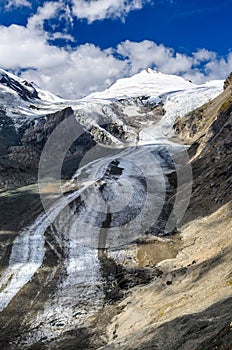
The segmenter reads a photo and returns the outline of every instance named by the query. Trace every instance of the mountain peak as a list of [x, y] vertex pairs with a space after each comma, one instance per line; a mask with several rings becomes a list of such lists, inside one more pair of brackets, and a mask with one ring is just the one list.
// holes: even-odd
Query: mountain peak
[[[176, 92], [199, 87], [205, 85], [197, 85], [187, 80], [182, 77], [175, 75], [163, 73], [148, 68], [137, 73], [128, 78], [122, 78], [113, 83], [110, 87], [103, 91], [99, 92], [95, 92], [86, 97], [86, 99], [122, 99], [130, 97], [148, 96], [157, 97], [167, 93]], [[213, 84], [222, 85], [222, 81]]]
[[1, 69], [0, 70], [0, 83], [8, 88], [9, 88], [16, 92], [22, 99], [26, 101], [32, 99], [40, 99], [40, 98], [37, 91], [32, 84], [13, 75]]
[[61, 98], [47, 91], [40, 89], [37, 85], [33, 83], [23, 79], [15, 75], [0, 68], [0, 92], [1, 94], [1, 90], [18, 95], [19, 97], [25, 101], [29, 101], [33, 99], [40, 100], [47, 102], [59, 102], [64, 100]]

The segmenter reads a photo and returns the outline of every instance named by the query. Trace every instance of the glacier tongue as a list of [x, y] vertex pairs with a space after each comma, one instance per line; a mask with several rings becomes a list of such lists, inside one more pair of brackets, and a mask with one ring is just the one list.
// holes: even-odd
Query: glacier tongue
[[[165, 94], [161, 97], [164, 107], [165, 113], [162, 119], [157, 124], [150, 127], [144, 128], [140, 133], [140, 144], [149, 143], [153, 143], [155, 138], [156, 142], [161, 142], [172, 130], [173, 125], [177, 117], [182, 117], [206, 103], [209, 102], [223, 91], [223, 82], [219, 80], [197, 86], [191, 88], [186, 90], [175, 92], [170, 92]], [[148, 103], [153, 101], [153, 97], [148, 99]]]

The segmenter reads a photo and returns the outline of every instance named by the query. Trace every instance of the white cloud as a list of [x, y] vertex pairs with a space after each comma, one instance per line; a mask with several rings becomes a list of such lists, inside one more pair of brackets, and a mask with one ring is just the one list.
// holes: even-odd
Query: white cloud
[[67, 53], [67, 56], [63, 58], [62, 62], [53, 59], [53, 65], [47, 68], [38, 69], [37, 71], [29, 70], [23, 73], [23, 77], [29, 81], [33, 80], [41, 86], [62, 96], [69, 98], [75, 98], [86, 95], [93, 91], [100, 90], [105, 88], [120, 76], [126, 74], [127, 66], [125, 62], [118, 60], [111, 55], [97, 47], [91, 44], [80, 45], [75, 51]]
[[[69, 0], [69, 5], [65, 5], [63, 1], [60, 0], [56, 1], [50, 1], [48, 0], [43, 7], [40, 7], [36, 17], [32, 20], [37, 21], [37, 25], [39, 25], [39, 17], [43, 18], [46, 13], [49, 15], [49, 11], [53, 11], [56, 12], [60, 8], [66, 8], [65, 15], [67, 19], [73, 21], [73, 17], [76, 17], [80, 19], [86, 19], [89, 23], [93, 22], [97, 20], [102, 20], [106, 18], [120, 18], [123, 20], [129, 12], [140, 9], [147, 3], [151, 3], [155, 0]], [[10, 9], [13, 7], [31, 7], [30, 1], [26, 0], [9, 0], [5, 6], [6, 9]]]
[[[5, 52], [0, 57], [0, 67], [20, 72], [21, 69], [27, 69], [22, 74], [23, 77], [34, 81], [39, 85], [56, 93], [70, 98], [84, 95], [99, 88], [103, 89], [121, 75], [125, 75], [126, 63], [117, 59], [112, 55], [105, 51], [93, 45], [88, 44], [80, 46], [73, 50], [57, 47], [48, 43], [51, 38], [50, 34], [44, 31], [43, 26], [44, 20], [53, 18], [59, 10], [62, 3], [46, 2], [43, 7], [39, 8], [36, 14], [29, 19], [26, 27], [17, 25], [12, 25], [8, 27], [0, 26], [0, 52]], [[53, 39], [63, 37], [71, 39], [66, 33], [54, 32]]]
[[55, 27], [51, 28], [52, 30], [45, 33], [49, 39], [53, 39], [62, 38], [66, 40], [74, 40], [71, 35], [67, 33], [68, 31], [68, 27], [73, 25], [73, 19], [71, 15], [71, 11], [68, 5], [64, 5], [62, 1], [53, 1], [51, 2], [45, 2], [42, 7], [38, 7], [36, 14], [32, 15], [28, 20], [27, 27], [30, 30], [35, 31], [35, 30], [43, 32], [44, 30], [44, 24], [45, 20], [48, 21], [54, 18], [58, 19], [59, 21], [64, 20], [63, 33], [59, 32], [56, 32]]
[[221, 58], [209, 61], [205, 66], [205, 71], [207, 75], [210, 79], [222, 79], [226, 77], [232, 70], [232, 53], [229, 53], [227, 57], [225, 58]]
[[131, 67], [131, 72], [135, 73], [139, 70], [148, 67], [154, 67], [159, 70], [165, 73], [179, 74], [188, 70], [192, 67], [193, 58], [179, 53], [175, 54], [174, 50], [165, 46], [161, 44], [159, 45], [152, 41], [145, 40], [145, 41], [137, 43], [128, 40], [118, 45], [117, 52], [121, 55], [127, 58], [130, 63]]
[[73, 12], [78, 18], [83, 19], [87, 19], [89, 23], [98, 20], [102, 20], [106, 18], [114, 18], [121, 17], [122, 19], [131, 11], [141, 9], [145, 3], [151, 2], [151, 0], [89, 0], [72, 0], [73, 6]]
[[211, 60], [215, 60], [217, 55], [216, 54], [215, 52], [209, 51], [205, 49], [199, 49], [198, 51], [193, 53], [193, 56], [195, 61], [194, 61], [196, 64], [202, 62]]
[[54, 46], [49, 46], [46, 41], [47, 37], [43, 32], [38, 31], [29, 29], [22, 26], [16, 25], [12, 25], [9, 27], [0, 27], [0, 35], [1, 39], [0, 44], [0, 52], [5, 53], [0, 56], [0, 66], [7, 69], [13, 69], [33, 67], [40, 69], [45, 69], [51, 67], [55, 64], [58, 65], [61, 61], [62, 63], [69, 54], [64, 50]]
[[158, 45], [151, 41], [146, 40], [142, 42], [132, 42], [126, 39], [126, 41], [118, 45], [117, 49], [117, 53], [118, 53], [127, 59], [131, 66], [131, 72], [134, 73], [141, 69], [148, 67], [154, 66], [155, 65], [158, 69], [158, 66], [164, 62], [165, 57], [171, 56], [171, 50], [167, 48], [162, 45]]
[[116, 48], [101, 49], [92, 44], [87, 44], [72, 48], [57, 47], [51, 43], [51, 39], [65, 38], [70, 41], [74, 39], [66, 32], [53, 31], [52, 35], [44, 30], [44, 21], [49, 20], [60, 14], [69, 13], [70, 9], [60, 1], [45, 2], [44, 7], [38, 8], [37, 13], [28, 20], [27, 26], [12, 25], [8, 27], [0, 26], [0, 68], [21, 72], [22, 77], [28, 80], [33, 81], [43, 88], [67, 98], [77, 98], [96, 90], [101, 90], [105, 88], [118, 78], [131, 75], [149, 67], [155, 68], [164, 73], [178, 74], [197, 83], [212, 79], [224, 79], [232, 70], [232, 52], [226, 57], [217, 57], [217, 53], [204, 49], [200, 49], [190, 55], [175, 52], [172, 48], [147, 40], [140, 42], [132, 42], [128, 40], [119, 44]]
[[5, 6], [6, 9], [9, 9], [13, 7], [31, 7], [31, 3], [27, 0], [8, 0], [8, 1]]
[[49, 20], [47, 19], [55, 18], [57, 14], [57, 12], [61, 5], [59, 1], [57, 1], [52, 2], [45, 2], [43, 6], [38, 8], [37, 11], [37, 13], [32, 16], [28, 19], [28, 23], [27, 25], [28, 29], [34, 30], [35, 29], [39, 30], [43, 30], [44, 19], [45, 20]]

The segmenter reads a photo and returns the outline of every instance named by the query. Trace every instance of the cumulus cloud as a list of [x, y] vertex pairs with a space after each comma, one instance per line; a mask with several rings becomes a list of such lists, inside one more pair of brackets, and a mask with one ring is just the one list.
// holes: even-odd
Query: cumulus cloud
[[67, 53], [60, 62], [58, 58], [53, 59], [53, 65], [45, 68], [40, 68], [35, 71], [34, 69], [30, 69], [23, 73], [22, 77], [30, 81], [34, 81], [39, 85], [62, 96], [69, 98], [77, 98], [88, 94], [91, 92], [104, 89], [119, 77], [127, 74], [127, 66], [126, 62], [117, 59], [103, 50], [91, 44], [80, 45], [76, 50]]
[[0, 27], [0, 35], [1, 39], [0, 44], [0, 50], [2, 53], [0, 60], [0, 66], [7, 69], [13, 69], [34, 67], [37, 69], [46, 69], [53, 66], [54, 62], [57, 65], [65, 60], [68, 55], [68, 53], [64, 50], [54, 46], [49, 46], [47, 43], [47, 36], [42, 32], [34, 30], [18, 25], [12, 25], [8, 27]]
[[205, 71], [207, 75], [208, 77], [209, 75], [210, 79], [219, 79], [224, 77], [228, 75], [228, 73], [232, 71], [232, 53], [229, 53], [227, 57], [225, 58], [223, 57], [218, 59], [212, 60], [206, 63], [205, 67]]
[[205, 49], [200, 49], [190, 55], [180, 53], [162, 44], [158, 44], [152, 41], [146, 40], [139, 42], [132, 42], [128, 40], [118, 44], [117, 48], [109, 48], [104, 50], [92, 44], [86, 44], [75, 47], [59, 47], [51, 42], [51, 38], [55, 39], [64, 38], [68, 40], [74, 40], [67, 31], [62, 33], [55, 30], [51, 33], [44, 31], [44, 22], [70, 11], [69, 7], [60, 1], [44, 2], [42, 7], [38, 8], [37, 13], [28, 19], [27, 27], [14, 24], [8, 27], [0, 26], [0, 67], [20, 74], [23, 78], [36, 83], [40, 86], [66, 98], [77, 98], [98, 90], [102, 90], [119, 78], [129, 76], [149, 67], [154, 68], [165, 73], [176, 74], [198, 83], [213, 79], [225, 79], [232, 69], [232, 52], [226, 57], [218, 57], [216, 53]]
[[[120, 18], [123, 20], [129, 12], [140, 9], [147, 3], [151, 3], [155, 0], [69, 0], [68, 3], [70, 5], [65, 5], [63, 1], [50, 1], [48, 0], [44, 10], [41, 10], [39, 16], [43, 16], [45, 12], [49, 13], [49, 9], [53, 7], [55, 12], [57, 9], [66, 7], [69, 12], [70, 13], [66, 12], [66, 19], [68, 15], [69, 19], [75, 17], [82, 19], [86, 19], [89, 23], [93, 22], [97, 20], [102, 20], [108, 18]], [[30, 1], [26, 0], [7, 0], [9, 1], [5, 4], [5, 8], [8, 9], [15, 7], [31, 7]], [[39, 17], [36, 18], [39, 19]]]
[[8, 0], [5, 6], [6, 9], [9, 9], [15, 7], [31, 7], [31, 3], [27, 0]]
[[91, 1], [83, 0], [72, 0], [73, 6], [73, 11], [74, 15], [81, 19], [87, 19], [89, 23], [98, 20], [102, 20], [106, 18], [115, 18], [119, 17], [124, 18], [130, 11], [141, 9], [145, 3], [151, 2], [151, 0], [89, 0]]
[[150, 67], [154, 68], [166, 73], [178, 74], [197, 83], [201, 83], [206, 80], [212, 79], [225, 78], [232, 69], [232, 54], [229, 54], [227, 58], [217, 58], [204, 62], [203, 66], [196, 65], [195, 60], [196, 53], [190, 56], [177, 53], [173, 50], [162, 45], [158, 45], [151, 41], [145, 41], [138, 43], [127, 41], [120, 43], [116, 49], [111, 48], [103, 50], [92, 44], [85, 44], [71, 50], [67, 50], [48, 44], [46, 33], [40, 30], [34, 29], [34, 30], [21, 26], [13, 25], [9, 27], [0, 27], [0, 51], [5, 53], [0, 58], [0, 66], [7, 69], [19, 72], [23, 69], [21, 76], [29, 81], [33, 81], [43, 88], [67, 98], [77, 98], [88, 94], [93, 91], [102, 90], [111, 84], [116, 79], [134, 74], [145, 68]]
[[154, 67], [159, 70], [165, 73], [178, 74], [186, 71], [190, 69], [193, 61], [191, 57], [178, 53], [175, 54], [174, 50], [165, 46], [161, 44], [159, 45], [152, 41], [147, 40], [137, 43], [128, 40], [118, 45], [117, 49], [117, 53], [127, 58], [130, 63], [131, 67], [131, 72], [135, 73], [139, 70], [148, 67]]
[[[28, 19], [27, 28], [33, 31], [40, 31], [47, 35], [50, 40], [60, 38], [73, 41], [73, 37], [68, 33], [68, 29], [73, 25], [73, 19], [71, 14], [71, 10], [69, 6], [64, 4], [63, 1], [52, 1], [46, 2], [42, 6], [38, 8], [36, 13]], [[49, 20], [53, 19], [55, 18], [58, 23], [62, 23], [63, 30], [62, 33], [56, 31], [56, 26], [53, 24], [48, 32], [44, 32], [44, 25], [45, 19], [48, 24]]]
[[216, 53], [212, 51], [209, 51], [205, 49], [199, 49], [198, 51], [193, 53], [194, 63], [196, 64], [202, 62], [211, 60], [215, 60], [216, 58]]
[[[43, 7], [39, 8], [36, 14], [29, 19], [26, 27], [17, 25], [12, 25], [8, 27], [0, 26], [0, 52], [5, 52], [0, 57], [0, 67], [17, 72], [25, 71], [20, 75], [29, 80], [35, 81], [39, 85], [60, 95], [71, 98], [85, 95], [97, 89], [102, 89], [111, 83], [121, 75], [125, 75], [127, 66], [125, 62], [117, 59], [107, 51], [102, 50], [94, 45], [87, 44], [79, 46], [74, 49], [66, 49], [52, 45], [49, 41], [51, 38], [51, 34], [44, 31], [43, 25], [43, 21], [53, 18], [60, 9], [60, 3], [46, 2]], [[64, 33], [54, 32], [52, 38], [57, 38], [64, 37]]]
[[60, 9], [61, 4], [58, 0], [58, 2], [54, 1], [55, 2], [45, 2], [43, 6], [38, 8], [37, 11], [37, 13], [32, 16], [28, 19], [27, 28], [33, 30], [37, 29], [38, 30], [43, 30], [43, 25], [45, 20], [48, 20], [52, 18], [56, 17], [58, 9]]

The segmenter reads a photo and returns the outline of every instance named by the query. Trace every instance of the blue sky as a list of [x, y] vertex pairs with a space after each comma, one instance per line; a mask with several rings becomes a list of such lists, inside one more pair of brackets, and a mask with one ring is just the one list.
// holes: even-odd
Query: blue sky
[[177, 74], [198, 83], [211, 79], [224, 79], [232, 69], [231, 15], [232, 11], [232, 0], [132, 0], [68, 0], [64, 1], [22, 0], [7, 0], [0, 3], [0, 66], [4, 69], [10, 70], [60, 95], [74, 98], [85, 95], [93, 91], [102, 89], [120, 77], [132, 75], [149, 66], [165, 73]]

